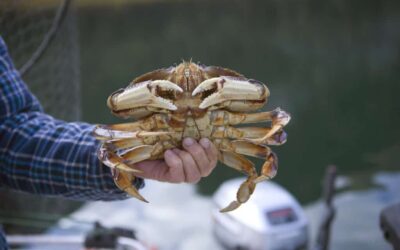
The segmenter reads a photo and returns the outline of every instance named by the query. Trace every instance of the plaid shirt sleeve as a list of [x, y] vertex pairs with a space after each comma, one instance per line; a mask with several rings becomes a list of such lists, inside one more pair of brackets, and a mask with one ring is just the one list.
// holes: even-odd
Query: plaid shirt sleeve
[[[14, 189], [37, 194], [55, 195], [84, 200], [113, 200], [127, 198], [126, 194], [118, 189], [113, 181], [110, 169], [102, 164], [98, 159], [96, 153], [100, 143], [91, 134], [94, 125], [78, 122], [68, 123], [54, 118], [44, 113], [37, 99], [30, 92], [13, 65], [4, 42], [0, 36], [0, 186], [6, 186]], [[135, 184], [139, 189], [144, 185], [143, 180], [138, 178]]]

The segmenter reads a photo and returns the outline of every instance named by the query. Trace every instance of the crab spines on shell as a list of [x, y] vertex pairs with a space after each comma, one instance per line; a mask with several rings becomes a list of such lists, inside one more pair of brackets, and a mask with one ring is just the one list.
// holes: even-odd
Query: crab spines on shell
[[169, 110], [172, 111], [176, 110], [177, 108], [171, 100], [165, 98], [157, 95], [159, 90], [165, 91], [178, 92], [180, 93], [184, 91], [176, 84], [170, 81], [166, 80], [156, 80], [154, 81], [150, 80], [143, 82], [130, 84], [127, 88], [119, 90], [115, 92], [108, 98], [107, 103], [108, 106], [113, 112], [118, 114], [118, 111], [126, 110], [143, 107], [150, 107]]
[[204, 109], [211, 106], [227, 101], [236, 100], [265, 100], [269, 95], [269, 91], [267, 87], [263, 84], [253, 80], [249, 80], [241, 78], [235, 77], [222, 76], [208, 79], [199, 84], [192, 92], [192, 96], [214, 89], [216, 91], [205, 97], [201, 103], [200, 102], [199, 108]]

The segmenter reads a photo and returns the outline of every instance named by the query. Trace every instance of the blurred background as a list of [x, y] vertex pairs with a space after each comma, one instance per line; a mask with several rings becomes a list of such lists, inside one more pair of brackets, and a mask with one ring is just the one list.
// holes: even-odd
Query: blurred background
[[[61, 22], [49, 46], [24, 76], [26, 82], [44, 105], [46, 111], [60, 119], [85, 121], [92, 123], [114, 123], [122, 121], [111, 115], [105, 103], [110, 93], [126, 85], [135, 77], [149, 71], [179, 63], [182, 59], [230, 68], [266, 83], [271, 92], [270, 102], [263, 109], [268, 110], [280, 107], [291, 113], [292, 119], [286, 130], [289, 136], [286, 145], [272, 148], [279, 155], [279, 172], [273, 180], [286, 188], [305, 208], [311, 220], [320, 218], [317, 209], [325, 167], [331, 163], [337, 166], [342, 190], [338, 197], [338, 217], [332, 233], [332, 249], [390, 249], [380, 234], [378, 218], [380, 210], [386, 205], [400, 200], [397, 187], [400, 182], [400, 100], [400, 3], [396, 1], [366, 0], [362, 2], [341, 0], [235, 1], [140, 1], [130, 0], [98, 1], [84, 0], [71, 2], [66, 13], [60, 14], [64, 1], [35, 0], [31, 2], [6, 0], [0, 4], [0, 33], [6, 41], [18, 68], [22, 68], [34, 53], [59, 15]], [[8, 232], [42, 232], [62, 217], [78, 208], [83, 204], [50, 198], [39, 200], [35, 197], [27, 196], [20, 198], [10, 191], [0, 190], [0, 220]], [[202, 180], [195, 188], [182, 185], [189, 197], [210, 203], [210, 197], [223, 181], [241, 174], [220, 165], [209, 177]], [[165, 185], [150, 182], [147, 186], [155, 192], [149, 193], [155, 205], [160, 198], [155, 187], [170, 190]], [[180, 189], [174, 186], [169, 193], [162, 192], [182, 208], [184, 204], [179, 199]], [[145, 235], [146, 239], [157, 243], [163, 249], [174, 249], [164, 240]], [[26, 211], [27, 200], [37, 204], [38, 209]], [[189, 214], [204, 214], [191, 205]], [[209, 227], [202, 227], [198, 234], [208, 234]], [[165, 214], [165, 219], [173, 215], [157, 210], [154, 214]], [[151, 220], [143, 231], [150, 231]], [[380, 241], [372, 243], [374, 237]]]

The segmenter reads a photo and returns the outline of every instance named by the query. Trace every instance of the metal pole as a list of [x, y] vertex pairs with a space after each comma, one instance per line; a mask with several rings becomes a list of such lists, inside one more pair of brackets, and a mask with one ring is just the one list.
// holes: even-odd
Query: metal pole
[[335, 216], [336, 210], [332, 203], [335, 190], [335, 181], [337, 173], [336, 166], [332, 165], [327, 167], [323, 184], [323, 196], [322, 196], [324, 203], [324, 210], [318, 232], [317, 241], [314, 250], [328, 250], [329, 246], [331, 231], [331, 225], [333, 220]]

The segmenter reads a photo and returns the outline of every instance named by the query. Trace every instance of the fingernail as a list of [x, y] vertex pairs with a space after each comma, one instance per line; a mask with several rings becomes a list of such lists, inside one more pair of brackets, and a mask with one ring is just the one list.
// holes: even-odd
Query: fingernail
[[185, 146], [190, 146], [194, 144], [194, 140], [191, 138], [185, 138], [183, 142]]
[[171, 157], [173, 154], [173, 153], [171, 150], [167, 150], [166, 149], [165, 154], [167, 157]]
[[200, 144], [205, 148], [209, 148], [210, 144], [210, 143], [209, 139], [205, 138], [203, 138], [200, 140]]

